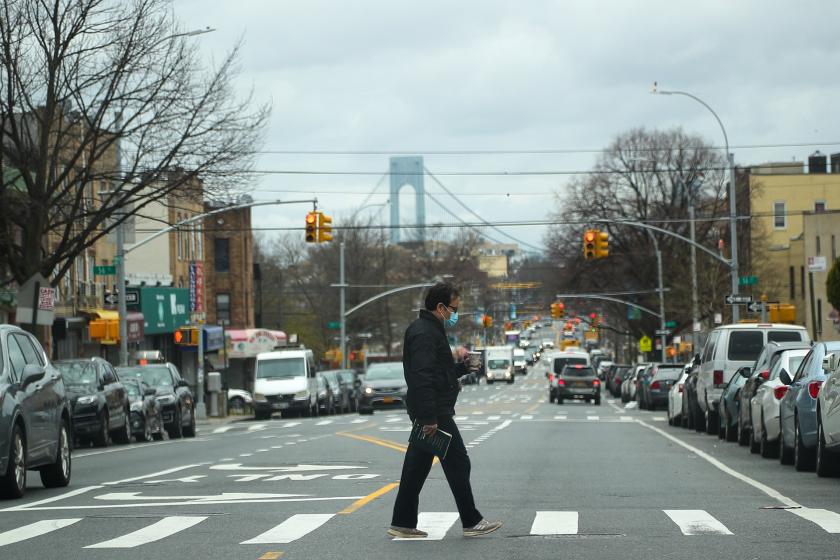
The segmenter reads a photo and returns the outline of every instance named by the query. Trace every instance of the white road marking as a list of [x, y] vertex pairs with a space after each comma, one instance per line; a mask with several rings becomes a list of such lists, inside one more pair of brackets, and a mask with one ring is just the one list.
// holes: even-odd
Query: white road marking
[[44, 520], [0, 533], [0, 546], [5, 546], [43, 535], [58, 530], [76, 523], [83, 518], [70, 518], [68, 519], [62, 519]]
[[651, 418], [653, 422], [654, 421], [662, 422], [666, 421], [666, 418], [662, 416], [655, 416]]
[[207, 516], [177, 516], [175, 517], [166, 517], [151, 525], [119, 537], [84, 547], [85, 548], [132, 548], [160, 540], [187, 529], [207, 519]]
[[318, 422], [314, 425], [318, 426], [322, 426], [329, 425], [333, 423], [333, 420], [323, 420]]
[[827, 532], [834, 534], [840, 533], [840, 515], [831, 511], [823, 509], [802, 508], [800, 509], [793, 509], [787, 510], [792, 513], [817, 525]]
[[400, 422], [404, 421], [404, 419], [399, 417], [392, 417], [386, 419], [386, 423], [393, 423]]
[[211, 431], [213, 432], [210, 433], [217, 434], [222, 434], [233, 429], [233, 426], [227, 425], [229, 426], [225, 426], [219, 427]]
[[292, 542], [301, 538], [320, 527], [332, 518], [335, 514], [297, 514], [292, 516], [273, 528], [249, 540], [244, 541], [240, 544], [284, 544]]
[[592, 421], [598, 421], [600, 420], [600, 416], [594, 415], [588, 415], [587, 418], [587, 420]]
[[105, 485], [115, 485], [147, 479], [151, 478], [155, 478], [176, 472], [209, 464], [207, 463], [198, 463], [196, 464], [184, 465], [145, 475], [115, 481], [102, 483]]
[[266, 428], [268, 426], [265, 424], [254, 424], [250, 426], [249, 425], [248, 431], [250, 432], [262, 430]]
[[703, 510], [663, 510], [680, 529], [684, 535], [732, 535], [731, 531], [709, 513]]
[[469, 417], [467, 416], [456, 416], [455, 419], [457, 421], [465, 421], [469, 419]]
[[367, 419], [363, 419], [359, 418], [361, 419], [356, 419], [352, 421], [351, 420], [351, 424], [357, 424], [369, 422], [368, 421]]
[[493, 416], [488, 416], [487, 419], [489, 421], [496, 421], [501, 419], [501, 416], [497, 415], [491, 415]]
[[244, 454], [239, 454], [239, 457], [249, 457], [253, 455], [252, 453], [242, 453]]
[[520, 418], [523, 420], [531, 420], [534, 418], [533, 415], [522, 415]]
[[33, 507], [39, 506], [72, 497], [94, 490], [104, 488], [100, 485], [95, 486], [81, 487], [52, 497], [21, 505], [14, 506], [0, 510], [0, 512], [26, 510]]
[[537, 511], [535, 518], [530, 531], [530, 535], [576, 535], [578, 532], [579, 516], [578, 512], [550, 511]]
[[565, 415], [556, 415], [555, 417], [554, 415], [554, 420], [567, 420], [567, 416]]
[[298, 422], [286, 422], [280, 427], [285, 428], [289, 428], [293, 427], [298, 426], [302, 423]]
[[417, 528], [428, 533], [428, 537], [420, 539], [414, 538], [402, 539], [404, 538], [394, 538], [393, 541], [413, 541], [436, 540], [442, 540], [452, 525], [456, 522], [459, 517], [458, 512], [419, 512]]
[[801, 504], [786, 496], [774, 489], [733, 469], [701, 450], [669, 434], [663, 430], [646, 423], [641, 420], [635, 420], [638, 424], [651, 430], [682, 447], [690, 451], [699, 457], [705, 460], [723, 472], [753, 487], [786, 506], [802, 508]]
[[481, 411], [475, 411], [471, 414], [476, 415], [481, 415], [484, 413]]
[[626, 421], [633, 422], [634, 420], [632, 417], [628, 416], [622, 416], [618, 418], [621, 421]]

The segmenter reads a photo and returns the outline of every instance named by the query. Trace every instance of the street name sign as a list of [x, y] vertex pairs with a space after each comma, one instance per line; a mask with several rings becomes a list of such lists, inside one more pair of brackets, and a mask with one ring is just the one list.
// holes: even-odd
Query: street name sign
[[98, 265], [93, 267], [93, 272], [94, 276], [99, 276], [116, 275], [116, 265]]
[[739, 286], [750, 286], [758, 284], [758, 276], [740, 276], [739, 279]]
[[655, 331], [656, 336], [666, 336], [670, 335], [672, 331], [668, 329], [659, 329]]

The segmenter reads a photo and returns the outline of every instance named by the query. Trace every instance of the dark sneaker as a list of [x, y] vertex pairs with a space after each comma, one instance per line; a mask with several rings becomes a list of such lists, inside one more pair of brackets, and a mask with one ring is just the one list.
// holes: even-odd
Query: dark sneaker
[[485, 535], [494, 532], [502, 526], [502, 522], [498, 521], [494, 522], [490, 522], [483, 518], [479, 523], [472, 527], [464, 528], [463, 533], [465, 537], [473, 537]]
[[415, 528], [408, 528], [392, 526], [388, 530], [388, 535], [398, 538], [424, 538], [428, 537], [428, 533], [422, 531]]

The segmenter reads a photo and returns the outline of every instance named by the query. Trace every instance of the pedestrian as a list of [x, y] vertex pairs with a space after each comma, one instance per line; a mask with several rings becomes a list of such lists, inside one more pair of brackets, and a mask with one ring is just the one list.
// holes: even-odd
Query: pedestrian
[[[471, 465], [464, 442], [454, 421], [454, 408], [460, 388], [459, 378], [469, 372], [464, 360], [468, 353], [461, 347], [458, 364], [454, 359], [443, 326], [454, 327], [458, 319], [459, 291], [450, 283], [438, 283], [428, 290], [425, 300], [425, 309], [420, 310], [418, 318], [407, 328], [404, 339], [403, 358], [404, 373], [408, 388], [406, 402], [410, 420], [421, 424], [426, 435], [432, 435], [439, 429], [452, 434], [450, 446], [441, 464], [458, 509], [465, 536], [470, 537], [488, 534], [500, 528], [503, 523], [486, 521], [476, 508], [470, 482]], [[426, 532], [417, 529], [419, 494], [433, 464], [434, 455], [409, 444], [405, 457], [391, 525], [387, 533], [391, 536], [405, 538], [422, 538], [428, 536]]]

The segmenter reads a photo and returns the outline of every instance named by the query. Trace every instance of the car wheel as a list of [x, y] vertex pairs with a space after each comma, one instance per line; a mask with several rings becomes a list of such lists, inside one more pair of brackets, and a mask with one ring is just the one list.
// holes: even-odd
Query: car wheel
[[714, 435], [716, 432], [716, 426], [718, 423], [717, 419], [717, 415], [713, 410], [712, 412], [711, 406], [707, 404], [707, 407], [705, 415], [705, 421], [706, 433], [709, 435]]
[[193, 438], [196, 436], [196, 425], [195, 408], [193, 407], [190, 415], [191, 417], [189, 425], [183, 429], [183, 436]]
[[780, 417], [779, 448], [779, 456], [780, 464], [785, 465], [789, 465], [793, 463], [793, 450], [787, 446], [785, 442], [783, 424]]
[[815, 468], [816, 472], [819, 477], [834, 477], [838, 475], [837, 459], [826, 447], [825, 437], [821, 421], [818, 420], [818, 436]]
[[271, 417], [271, 412], [269, 411], [264, 411], [258, 410], [256, 411], [255, 412], [255, 419], [258, 420], [269, 420]]
[[175, 416], [173, 420], [172, 427], [168, 431], [170, 439], [177, 439], [182, 437], [183, 435], [182, 416], [180, 408], [176, 408]]
[[72, 461], [71, 454], [68, 422], [62, 420], [59, 430], [58, 447], [54, 464], [42, 467], [39, 471], [42, 484], [47, 488], [52, 488], [65, 487], [70, 483]]
[[126, 444], [131, 442], [130, 411], [124, 412], [125, 420], [123, 427], [117, 431], [114, 435], [114, 439], [117, 443]]
[[235, 396], [228, 400], [228, 407], [229, 411], [233, 411], [237, 413], [243, 413], [245, 409], [245, 402], [243, 398], [238, 396]]
[[808, 450], [803, 444], [799, 427], [798, 417], [795, 417], [794, 424], [794, 449], [793, 456], [795, 469], [798, 471], [806, 471], [813, 470], [814, 466], [814, 454], [813, 450]]
[[24, 495], [26, 488], [26, 441], [22, 429], [19, 425], [15, 425], [12, 434], [6, 473], [0, 479], [0, 494], [5, 497], [10, 498], [20, 498]]
[[757, 441], [756, 439], [754, 430], [751, 428], [748, 429], [749, 437], [749, 442], [750, 452], [753, 454], [758, 454], [760, 451], [760, 441]]
[[718, 438], [721, 440], [725, 440], [726, 435], [725, 428], [725, 423], [719, 420], [718, 423]]
[[737, 441], [740, 446], [747, 446], [749, 443], [749, 434], [746, 430], [742, 425], [740, 413], [739, 414], [737, 425]]
[[764, 419], [762, 412], [761, 422], [762, 434], [760, 441], [760, 453], [763, 458], [776, 458], [778, 454], [778, 442], [769, 442], [767, 439], [767, 434]]
[[93, 439], [94, 445], [98, 447], [105, 447], [109, 445], [110, 441], [110, 431], [109, 418], [107, 412], [103, 412], [98, 433]]

